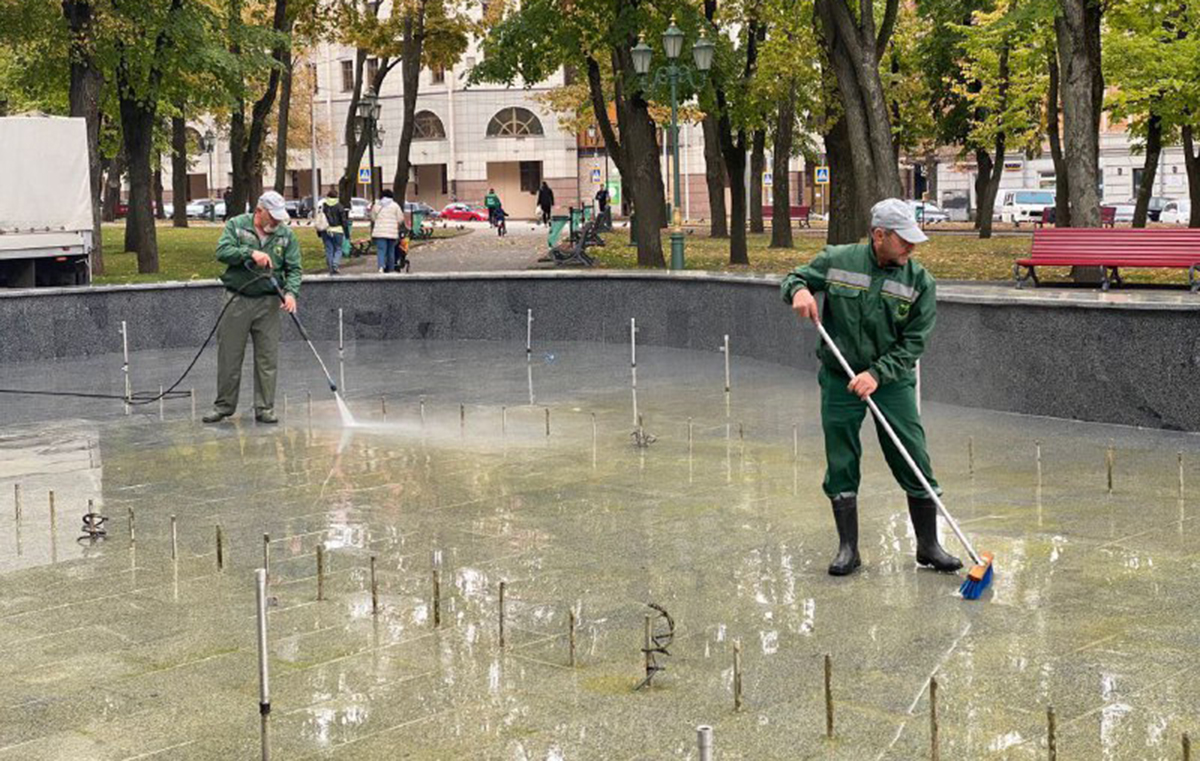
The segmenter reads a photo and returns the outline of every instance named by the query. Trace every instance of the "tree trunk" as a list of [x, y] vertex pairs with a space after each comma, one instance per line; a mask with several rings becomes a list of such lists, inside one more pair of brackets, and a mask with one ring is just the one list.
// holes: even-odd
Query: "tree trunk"
[[937, 177], [938, 169], [938, 160], [936, 148], [930, 148], [926, 154], [924, 161], [924, 171], [926, 179], [926, 198], [931, 202], [938, 203], [938, 181]]
[[276, 135], [276, 146], [275, 167], [273, 189], [282, 195], [285, 191], [288, 168], [288, 147], [289, 137], [288, 133], [290, 114], [292, 84], [294, 71], [294, 61], [289, 53], [286, 65], [281, 77]]
[[103, 177], [99, 140], [101, 116], [100, 103], [103, 75], [95, 63], [91, 48], [93, 8], [89, 0], [63, 0], [62, 9], [68, 24], [71, 40], [69, 47], [70, 71], [69, 96], [70, 116], [84, 119], [86, 126], [89, 174], [92, 203], [93, 231], [93, 247], [89, 258], [92, 276], [104, 273], [104, 263], [101, 236]]
[[978, 213], [977, 218], [980, 239], [991, 238], [995, 203], [1003, 172], [1005, 153], [1003, 136], [996, 140], [996, 151], [994, 157], [981, 149], [976, 149], [977, 173], [975, 183]]
[[1094, 0], [1061, 0], [1062, 12], [1055, 21], [1062, 80], [1060, 84], [1063, 109], [1063, 132], [1064, 152], [1068, 176], [1072, 227], [1100, 227], [1100, 198], [1098, 187], [1099, 105], [1096, 101], [1096, 81], [1099, 75], [1100, 53], [1092, 38], [1098, 37], [1101, 12]]
[[1061, 143], [1059, 124], [1059, 110], [1060, 106], [1059, 87], [1060, 76], [1056, 52], [1050, 52], [1049, 57], [1049, 86], [1047, 102], [1047, 131], [1056, 178], [1055, 227], [1071, 227], [1071, 221], [1069, 195], [1069, 178]]
[[1136, 204], [1132, 224], [1133, 228], [1145, 228], [1147, 220], [1150, 200], [1153, 194], [1153, 187], [1162, 147], [1162, 126], [1161, 117], [1155, 113], [1151, 113], [1147, 127], [1147, 137], [1145, 151], [1145, 158], [1140, 184], [1136, 191]]
[[[663, 253], [661, 231], [667, 224], [664, 190], [659, 159], [658, 131], [649, 112], [649, 105], [640, 89], [636, 89], [625, 97], [619, 99], [617, 108], [619, 127], [629, 171], [628, 179], [633, 201], [633, 232], [638, 251], [638, 265], [643, 267], [665, 268], [666, 262]], [[636, 82], [637, 78], [632, 64], [631, 47], [637, 43], [637, 38], [627, 37], [623, 44], [613, 49], [615, 67], [626, 82]]]
[[820, 21], [819, 36], [836, 78], [846, 128], [849, 135], [848, 148], [853, 170], [852, 175], [843, 175], [841, 182], [852, 181], [859, 209], [869, 209], [876, 202], [887, 197], [900, 197], [903, 192], [883, 85], [879, 75], [879, 59], [893, 31], [899, 0], [887, 0], [884, 7], [885, 16], [877, 35], [872, 4], [863, 2], [857, 16], [844, 0], [817, 0], [815, 10]]
[[122, 137], [127, 160], [130, 192], [126, 222], [125, 249], [137, 253], [139, 273], [156, 273], [159, 268], [156, 232], [152, 207], [152, 168], [151, 155], [154, 139], [157, 98], [138, 98], [124, 76], [123, 65], [118, 73], [119, 108], [121, 117]]
[[363, 94], [364, 76], [367, 53], [366, 49], [358, 48], [355, 54], [353, 87], [344, 125], [344, 139], [347, 150], [347, 161], [338, 184], [339, 200], [345, 209], [349, 209], [357, 180], [357, 172], [367, 147], [366, 141], [356, 130], [358, 104]]
[[1189, 227], [1194, 228], [1200, 228], [1200, 155], [1196, 154], [1194, 128], [1190, 125], [1186, 125], [1181, 128], [1181, 133], [1191, 204]]
[[393, 182], [395, 201], [403, 206], [406, 196], [411, 164], [410, 160], [411, 146], [415, 130], [415, 114], [419, 89], [422, 56], [425, 35], [424, 22], [424, 4], [422, 3], [406, 17], [404, 27], [401, 66], [403, 113], [401, 132], [399, 140], [397, 166]]
[[825, 149], [828, 158], [831, 182], [824, 187], [829, 207], [829, 219], [826, 242], [831, 245], [836, 244], [854, 243], [866, 236], [868, 232], [869, 222], [866, 209], [861, 208], [859, 204], [860, 195], [855, 187], [853, 161], [851, 156], [850, 133], [844, 116], [838, 119], [824, 136]]
[[750, 213], [750, 232], [755, 233], [763, 233], [765, 229], [763, 211], [763, 177], [765, 170], [765, 145], [766, 137], [765, 130], [760, 129], [754, 132], [752, 137], [750, 191], [749, 209]]
[[747, 140], [744, 130], [738, 132], [738, 140], [722, 140], [729, 143], [724, 152], [725, 163], [729, 170], [731, 190], [730, 239], [730, 264], [748, 265], [747, 230], [747, 201], [745, 189], [745, 180], [747, 168], [746, 152], [741, 148]]
[[[227, 209], [227, 215], [232, 216], [242, 213], [256, 200], [262, 185], [262, 152], [267, 130], [266, 123], [273, 108], [279, 85], [280, 71], [290, 59], [288, 36], [287, 0], [275, 0], [272, 29], [281, 36], [271, 54], [277, 66], [271, 69], [264, 94], [252, 105], [249, 126], [246, 126], [245, 95], [244, 86], [235, 96], [235, 103], [231, 119], [230, 142], [230, 155], [232, 166], [231, 210]], [[231, 43], [230, 52], [236, 59], [241, 53], [240, 47], [242, 0], [230, 0], [229, 18]]]
[[173, 205], [173, 226], [177, 228], [187, 228], [186, 204], [188, 200], [188, 166], [186, 121], [180, 108], [180, 115], [172, 117], [172, 152], [171, 156], [172, 170]]
[[710, 238], [727, 238], [729, 234], [725, 201], [725, 169], [720, 147], [718, 132], [717, 117], [713, 114], [705, 114], [702, 124], [704, 140], [705, 171], [710, 210]]
[[156, 220], [166, 220], [165, 214], [164, 191], [162, 179], [161, 160], [161, 154], [159, 154], [157, 164], [154, 169], [153, 174], [153, 181], [154, 203], [153, 213]]
[[790, 187], [789, 165], [793, 144], [797, 85], [793, 81], [785, 98], [780, 101], [776, 114], [775, 135], [773, 150], [773, 184], [771, 248], [793, 248], [793, 238], [790, 217], [791, 194]]

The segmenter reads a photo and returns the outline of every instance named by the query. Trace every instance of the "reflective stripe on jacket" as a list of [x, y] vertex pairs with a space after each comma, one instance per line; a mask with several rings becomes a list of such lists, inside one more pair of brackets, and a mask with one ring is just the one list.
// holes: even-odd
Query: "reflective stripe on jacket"
[[[902, 267], [880, 268], [870, 244], [826, 246], [810, 263], [798, 267], [786, 276], [781, 285], [782, 296], [789, 305], [796, 291], [802, 288], [826, 294], [822, 311], [822, 321], [855, 372], [870, 371], [881, 385], [911, 377], [915, 363], [923, 352], [936, 319], [936, 280], [912, 258]], [[823, 364], [841, 375], [842, 371], [836, 359], [822, 343], [816, 351]]]

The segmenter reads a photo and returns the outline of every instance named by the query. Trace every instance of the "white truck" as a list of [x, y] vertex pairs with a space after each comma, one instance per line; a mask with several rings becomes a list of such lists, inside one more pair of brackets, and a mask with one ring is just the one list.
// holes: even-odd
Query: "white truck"
[[0, 118], [0, 245], [0, 286], [13, 287], [80, 285], [90, 282], [89, 256], [98, 231], [93, 228], [93, 205], [90, 187], [87, 141], [84, 119], [33, 115]]

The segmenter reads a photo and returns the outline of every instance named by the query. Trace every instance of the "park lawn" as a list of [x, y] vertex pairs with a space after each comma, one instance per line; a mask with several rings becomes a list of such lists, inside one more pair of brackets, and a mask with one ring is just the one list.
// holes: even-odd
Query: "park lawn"
[[[969, 280], [996, 280], [1011, 279], [1013, 260], [1028, 253], [1030, 244], [1029, 236], [994, 238], [982, 241], [968, 235], [940, 235], [933, 233], [929, 242], [918, 249], [916, 257], [940, 279]], [[748, 265], [729, 265], [728, 260], [729, 240], [708, 238], [698, 230], [686, 237], [685, 248], [686, 268], [728, 272], [786, 273], [799, 264], [809, 262], [824, 246], [824, 230], [795, 234], [793, 249], [769, 249], [770, 234], [748, 234]], [[597, 257], [600, 266], [612, 268], [636, 268], [636, 250], [623, 244], [625, 240], [618, 230], [607, 239], [618, 244], [588, 250]], [[663, 234], [664, 255], [669, 256], [669, 235]]]
[[[175, 228], [169, 225], [160, 225], [156, 228], [159, 247], [159, 273], [138, 274], [136, 254], [117, 250], [123, 247], [125, 226], [121, 223], [102, 225], [105, 273], [94, 278], [95, 284], [102, 285], [216, 279], [226, 267], [215, 259], [215, 246], [224, 226], [218, 224], [189, 222], [189, 228]], [[297, 232], [308, 269], [322, 269], [324, 264], [324, 258], [317, 235], [308, 227], [297, 227]], [[463, 233], [457, 230], [434, 228], [434, 239], [452, 237]], [[423, 245], [426, 241], [418, 241], [413, 245]]]
[[[997, 236], [982, 240], [971, 234], [958, 234], [926, 229], [930, 240], [916, 249], [916, 258], [939, 280], [980, 281], [1012, 281], [1014, 260], [1029, 256], [1032, 240], [1031, 234]], [[704, 229], [694, 229], [685, 240], [685, 261], [687, 269], [735, 273], [784, 274], [799, 264], [809, 262], [824, 246], [824, 229], [794, 232], [794, 249], [770, 249], [770, 232], [747, 235], [749, 265], [731, 265], [728, 261], [729, 243], [727, 239], [713, 239], [706, 237]], [[637, 268], [636, 250], [628, 244], [628, 228], [619, 228], [606, 236], [607, 246], [587, 249], [601, 267], [619, 269]], [[1144, 284], [1148, 283], [1187, 286], [1187, 270], [1131, 268], [1120, 273], [1127, 282]], [[1069, 268], [1039, 268], [1039, 276], [1051, 283], [1057, 280], [1068, 281]], [[663, 232], [663, 255], [670, 259], [669, 233]]]

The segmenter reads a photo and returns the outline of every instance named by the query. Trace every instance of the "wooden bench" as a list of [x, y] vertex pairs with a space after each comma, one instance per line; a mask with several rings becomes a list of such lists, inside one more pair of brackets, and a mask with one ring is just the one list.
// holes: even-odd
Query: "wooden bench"
[[[791, 221], [797, 221], [799, 226], [810, 227], [810, 207], [805, 205], [789, 205], [789, 217]], [[762, 208], [763, 219], [772, 219], [773, 215], [773, 206], [765, 205]]]
[[1034, 232], [1030, 258], [1016, 260], [1013, 271], [1018, 289], [1030, 280], [1036, 286], [1039, 282], [1036, 270], [1039, 266], [1087, 266], [1102, 268], [1102, 290], [1107, 291], [1113, 283], [1121, 286], [1120, 267], [1178, 268], [1188, 270], [1188, 283], [1192, 293], [1200, 289], [1200, 229], [1066, 228], [1045, 228]]

